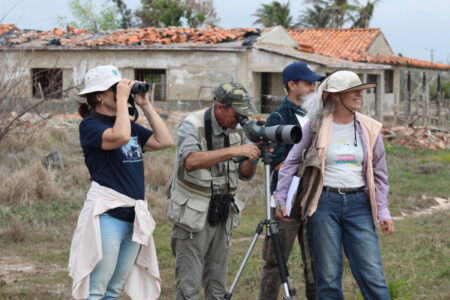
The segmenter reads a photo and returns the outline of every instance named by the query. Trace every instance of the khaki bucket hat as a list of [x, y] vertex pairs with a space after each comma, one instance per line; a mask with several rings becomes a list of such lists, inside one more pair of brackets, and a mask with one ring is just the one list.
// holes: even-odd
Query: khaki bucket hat
[[347, 71], [337, 71], [333, 73], [326, 78], [321, 83], [318, 88], [318, 93], [322, 96], [318, 98], [325, 101], [330, 93], [337, 93], [353, 91], [358, 90], [362, 90], [372, 88], [377, 85], [374, 83], [362, 83], [358, 75], [351, 71]]

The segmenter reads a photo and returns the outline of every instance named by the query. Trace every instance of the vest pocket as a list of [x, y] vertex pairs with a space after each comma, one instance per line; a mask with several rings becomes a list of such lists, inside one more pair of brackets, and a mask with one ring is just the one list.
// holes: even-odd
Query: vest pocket
[[184, 181], [186, 181], [199, 186], [206, 187], [210, 187], [212, 178], [210, 169], [197, 169], [190, 171], [184, 170]]
[[233, 228], [237, 227], [240, 223], [241, 219], [241, 213], [245, 206], [244, 202], [236, 198], [235, 199], [235, 205], [231, 204], [230, 207], [230, 216], [227, 220], [226, 225], [226, 230], [228, 234], [230, 234]]
[[241, 213], [245, 206], [245, 203], [242, 201], [236, 198], [235, 199], [235, 203], [239, 211], [236, 211], [236, 209], [234, 206], [232, 207], [233, 217], [233, 228], [234, 228], [241, 224], [240, 223], [241, 217]]
[[204, 198], [199, 196], [191, 193], [185, 190], [181, 191], [175, 189], [170, 200], [168, 214], [168, 218], [177, 225], [191, 232], [197, 232], [201, 231], [204, 227], [206, 221], [209, 204], [209, 198], [206, 202]]
[[238, 185], [239, 171], [239, 163], [234, 163], [231, 159], [226, 165], [230, 164], [229, 165], [229, 180], [230, 186], [232, 189], [236, 189]]

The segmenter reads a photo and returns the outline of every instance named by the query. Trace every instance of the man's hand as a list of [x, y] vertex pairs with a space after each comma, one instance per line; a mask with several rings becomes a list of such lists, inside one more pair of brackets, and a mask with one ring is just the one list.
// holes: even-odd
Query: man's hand
[[383, 233], [387, 236], [391, 234], [395, 231], [394, 229], [394, 225], [393, 220], [385, 220], [380, 222], [380, 226]]
[[259, 158], [261, 153], [260, 152], [259, 148], [255, 145], [254, 145], [247, 144], [236, 147], [235, 147], [236, 152], [235, 157], [247, 157], [249, 161], [255, 161]]

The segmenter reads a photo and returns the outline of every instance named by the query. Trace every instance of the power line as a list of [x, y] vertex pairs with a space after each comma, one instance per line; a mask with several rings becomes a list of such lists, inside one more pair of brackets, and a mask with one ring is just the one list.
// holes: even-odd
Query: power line
[[439, 50], [435, 48], [425, 48], [425, 50], [430, 51], [431, 61], [432, 62], [434, 62], [434, 50]]

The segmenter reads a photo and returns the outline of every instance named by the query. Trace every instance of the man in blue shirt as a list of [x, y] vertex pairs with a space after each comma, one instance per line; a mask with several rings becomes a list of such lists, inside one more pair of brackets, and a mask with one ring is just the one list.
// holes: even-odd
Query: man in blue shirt
[[[282, 72], [283, 82], [288, 94], [281, 104], [267, 119], [266, 126], [285, 125], [296, 125], [301, 126], [305, 125], [308, 120], [306, 108], [304, 106], [305, 102], [314, 95], [315, 87], [315, 82], [323, 79], [324, 77], [313, 72], [307, 64], [303, 62], [295, 62], [285, 67]], [[304, 267], [306, 294], [308, 299], [316, 299], [314, 275], [312, 260], [306, 240], [306, 233], [303, 233], [303, 226], [295, 221], [290, 219], [284, 218], [278, 210], [276, 210], [276, 216], [274, 206], [278, 203], [272, 203], [272, 216], [279, 222], [279, 237], [284, 257], [287, 262], [293, 246], [296, 237], [298, 234]], [[264, 266], [260, 289], [259, 300], [277, 300], [281, 282], [278, 267], [272, 240], [266, 236], [263, 247], [262, 256], [266, 262]], [[287, 156], [293, 145], [279, 143], [275, 145], [271, 167], [272, 176], [271, 185], [271, 194], [276, 190], [278, 176], [278, 172]]]

